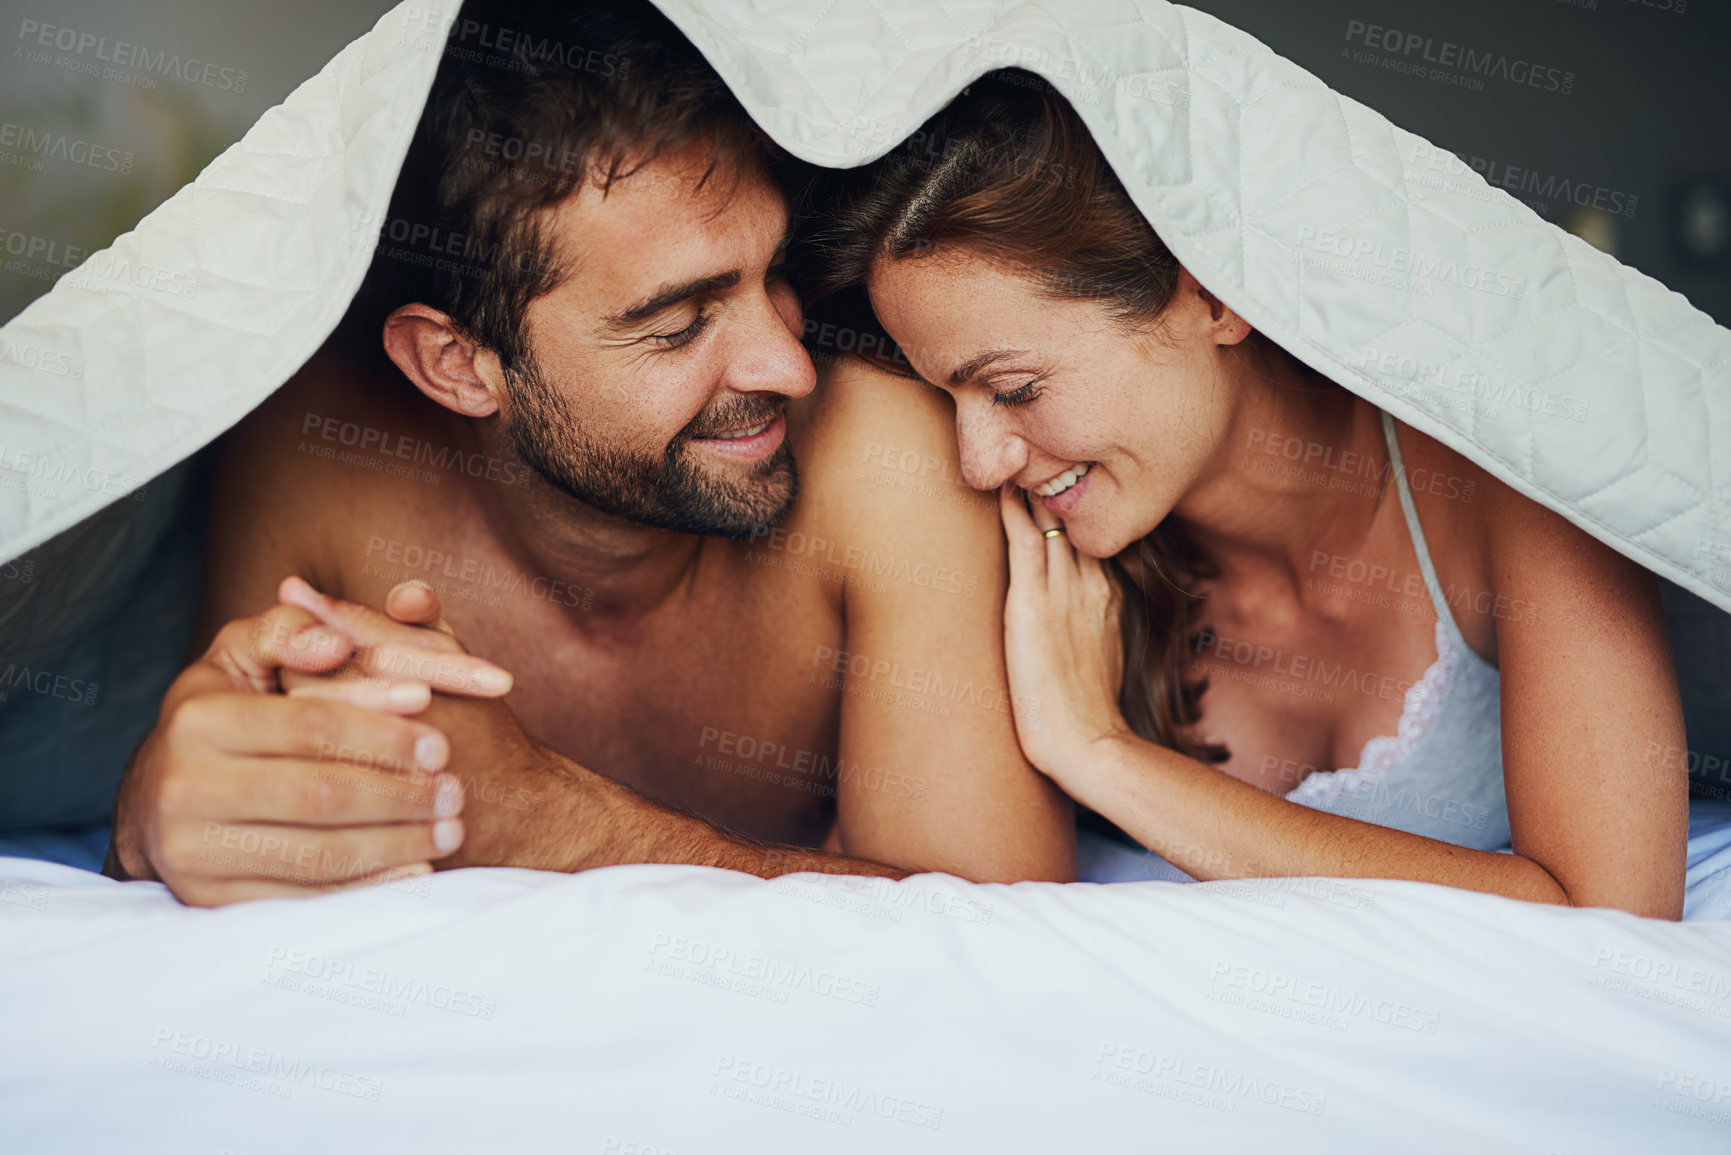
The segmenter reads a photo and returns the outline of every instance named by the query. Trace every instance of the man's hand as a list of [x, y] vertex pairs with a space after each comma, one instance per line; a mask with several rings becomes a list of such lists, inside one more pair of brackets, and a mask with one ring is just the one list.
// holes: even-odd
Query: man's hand
[[[451, 753], [442, 777], [459, 781], [465, 793], [464, 838], [460, 851], [437, 858], [437, 867], [501, 866], [573, 872], [626, 863], [657, 862], [709, 865], [767, 877], [803, 871], [900, 877], [908, 872], [878, 863], [796, 848], [766, 846], [716, 828], [697, 816], [670, 810], [538, 743], [525, 732], [507, 703], [471, 693], [465, 696], [440, 693], [421, 719], [447, 735]], [[424, 643], [436, 636], [448, 638], [450, 652], [462, 652], [440, 617], [436, 593], [424, 586], [398, 586], [386, 603], [392, 618], [432, 624], [438, 635], [422, 630]], [[326, 626], [355, 635], [372, 633], [366, 622], [373, 611], [324, 598], [309, 588], [285, 589], [283, 596], [314, 613]], [[351, 686], [392, 664], [374, 649], [365, 651], [372, 667], [337, 671], [355, 680], [348, 682], [284, 671], [283, 680], [291, 695], [316, 694], [347, 695]]]
[[[179, 676], [165, 697], [158, 724], [140, 747], [121, 787], [107, 874], [164, 881], [183, 902], [208, 906], [246, 899], [297, 895], [426, 872], [463, 842], [461, 782], [441, 772], [449, 757], [449, 741], [433, 724], [405, 717], [427, 708], [432, 690], [493, 697], [509, 691], [510, 675], [463, 650], [447, 632], [402, 624], [376, 612], [326, 599], [298, 578], [289, 578], [278, 591], [285, 604], [223, 628], [205, 655]], [[412, 619], [432, 595], [398, 587], [389, 603]], [[279, 694], [284, 679], [348, 670], [348, 677]]]

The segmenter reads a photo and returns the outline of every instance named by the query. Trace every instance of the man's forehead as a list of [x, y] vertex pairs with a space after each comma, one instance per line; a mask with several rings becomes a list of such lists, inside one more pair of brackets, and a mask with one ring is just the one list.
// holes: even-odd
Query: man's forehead
[[609, 312], [619, 311], [665, 282], [700, 277], [740, 266], [783, 241], [790, 221], [785, 199], [759, 160], [718, 160], [706, 145], [663, 154], [603, 189], [595, 182], [586, 182], [551, 211], [547, 233], [555, 254], [574, 273], [563, 286]]

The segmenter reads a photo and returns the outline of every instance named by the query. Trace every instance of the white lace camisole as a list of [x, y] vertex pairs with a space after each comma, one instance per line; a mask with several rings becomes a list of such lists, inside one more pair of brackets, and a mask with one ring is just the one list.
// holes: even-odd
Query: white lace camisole
[[1289, 801], [1480, 850], [1499, 850], [1511, 845], [1501, 757], [1500, 674], [1466, 645], [1438, 579], [1417, 515], [1391, 416], [1383, 412], [1382, 423], [1399, 499], [1427, 590], [1437, 614], [1435, 633], [1437, 660], [1407, 692], [1395, 735], [1374, 737], [1365, 744], [1356, 767], [1312, 773], [1286, 795]]

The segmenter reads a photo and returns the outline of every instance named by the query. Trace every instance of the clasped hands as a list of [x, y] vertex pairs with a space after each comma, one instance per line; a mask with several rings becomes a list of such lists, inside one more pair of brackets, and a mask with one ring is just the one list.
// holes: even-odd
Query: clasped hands
[[476, 810], [452, 751], [485, 751], [488, 782], [511, 792], [548, 768], [501, 699], [513, 685], [510, 673], [466, 652], [442, 619], [436, 594], [422, 583], [401, 583], [387, 596], [385, 613], [327, 597], [296, 576], [281, 582], [277, 607], [225, 625], [202, 658], [178, 676], [165, 697], [158, 723], [140, 747], [122, 786], [107, 873], [165, 882], [186, 903], [207, 907], [253, 898], [292, 896], [429, 874], [435, 864], [458, 865], [476, 841]]

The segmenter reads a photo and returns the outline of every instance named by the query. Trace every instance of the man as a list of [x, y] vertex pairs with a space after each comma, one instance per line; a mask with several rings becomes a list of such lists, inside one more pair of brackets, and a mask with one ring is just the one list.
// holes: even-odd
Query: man
[[[192, 904], [307, 892], [390, 873], [480, 863], [570, 870], [631, 861], [695, 862], [752, 871], [939, 869], [979, 879], [1068, 878], [1073, 868], [1067, 803], [1021, 758], [1000, 653], [1004, 562], [995, 505], [960, 484], [948, 402], [919, 383], [840, 361], [817, 389], [797, 299], [780, 272], [791, 224], [762, 139], [718, 78], [664, 17], [635, 3], [547, 25], [530, 10], [466, 9], [456, 26], [382, 236], [376, 271], [406, 273], [379, 328], [390, 364], [323, 352], [227, 438], [217, 465], [202, 635], [218, 641], [176, 684], [122, 786], [110, 872], [162, 880]], [[400, 612], [419, 621], [442, 615], [471, 651], [516, 675], [509, 703], [440, 694], [422, 717], [425, 689], [347, 686], [347, 701], [271, 695], [278, 665], [328, 669], [356, 642], [379, 643], [370, 668], [433, 654], [451, 676], [410, 676], [485, 694], [484, 672], [443, 633], [413, 633], [325, 597], [379, 606], [404, 579], [424, 579], [441, 595]], [[457, 49], [470, 27], [517, 47], [507, 57]], [[813, 848], [824, 841], [858, 860], [762, 850], [761, 842]], [[301, 609], [268, 610], [286, 573], [281, 592]]]

